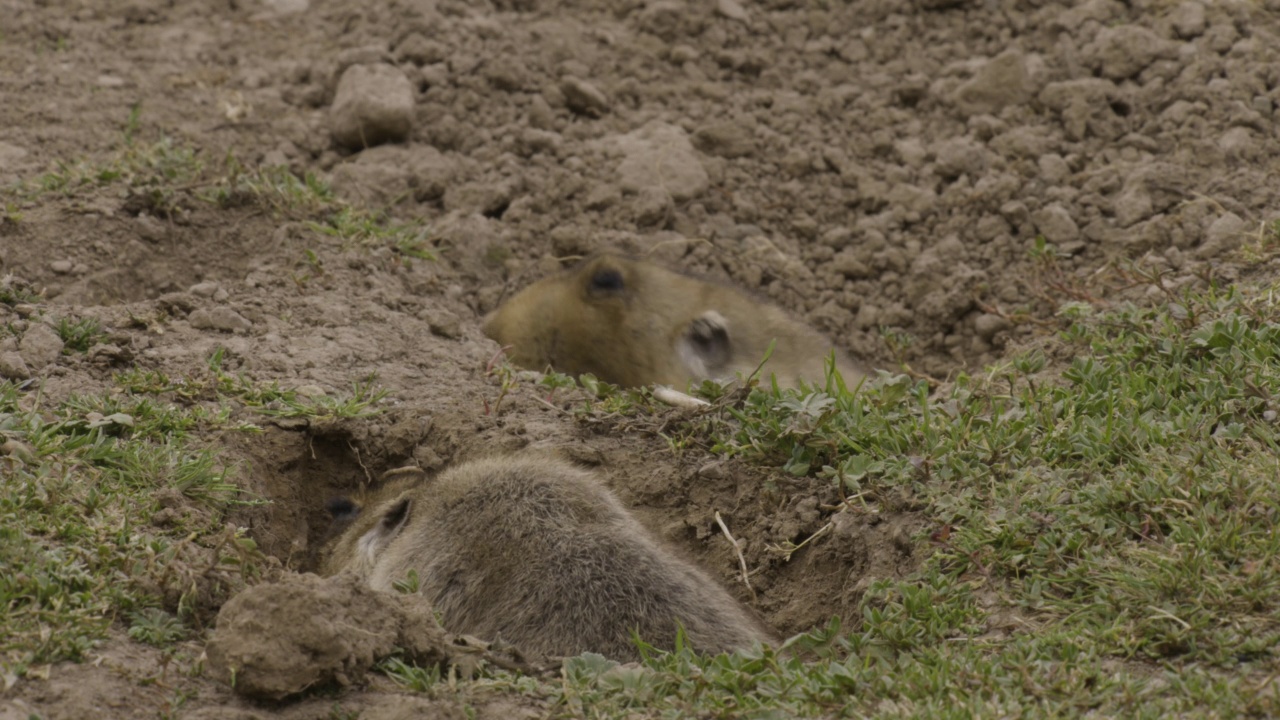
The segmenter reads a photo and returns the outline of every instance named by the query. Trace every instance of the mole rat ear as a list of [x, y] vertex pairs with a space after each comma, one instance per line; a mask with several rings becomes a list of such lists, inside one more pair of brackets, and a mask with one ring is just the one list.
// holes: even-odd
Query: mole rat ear
[[399, 532], [407, 521], [409, 517], [411, 506], [411, 501], [408, 497], [404, 497], [393, 504], [386, 512], [381, 519], [379, 526], [380, 531], [388, 534], [393, 535]]
[[369, 562], [374, 562], [379, 554], [390, 544], [405, 526], [410, 516], [412, 505], [410, 497], [406, 494], [387, 506], [376, 526], [361, 537], [357, 545], [359, 554]]
[[714, 310], [709, 310], [696, 317], [677, 341], [677, 353], [691, 375], [700, 379], [714, 379], [725, 375], [732, 356], [732, 349], [727, 319]]

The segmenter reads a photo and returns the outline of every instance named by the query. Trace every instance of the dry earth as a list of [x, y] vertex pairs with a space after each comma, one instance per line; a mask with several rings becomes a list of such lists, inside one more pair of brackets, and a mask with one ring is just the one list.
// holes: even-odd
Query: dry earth
[[[564, 259], [608, 247], [643, 253], [756, 290], [804, 318], [872, 365], [942, 376], [990, 362], [1036, 327], [1009, 318], [1052, 310], [1053, 292], [1131, 258], [1166, 273], [1169, 287], [1237, 274], [1232, 253], [1277, 212], [1280, 189], [1280, 3], [1250, 1], [825, 0], [485, 1], [228, 0], [206, 3], [0, 0], [0, 184], [33, 181], [60, 161], [103, 158], [120, 149], [131, 108], [140, 103], [139, 139], [172, 138], [215, 166], [231, 152], [246, 166], [275, 165], [323, 175], [344, 199], [432, 225], [438, 262], [407, 261], [392, 249], [354, 247], [254, 206], [220, 208], [190, 197], [162, 215], [117, 184], [31, 199], [5, 195], [21, 219], [0, 221], [2, 269], [42, 289], [57, 315], [96, 318], [110, 331], [103, 348], [27, 366], [47, 399], [110, 390], [112, 372], [130, 363], [177, 377], [201, 373], [217, 347], [227, 349], [227, 368], [253, 379], [340, 393], [372, 374], [391, 394], [380, 417], [314, 427], [300, 421], [267, 424], [263, 435], [212, 437], [248, 489], [275, 502], [231, 517], [287, 568], [307, 570], [324, 531], [322, 498], [357, 488], [386, 469], [412, 463], [430, 468], [499, 450], [551, 445], [600, 470], [652, 530], [699, 561], [745, 600], [734, 557], [712, 519], [717, 509], [744, 542], [761, 613], [778, 629], [796, 633], [853, 608], [869, 580], [909, 572], [927, 521], [907, 504], [873, 519], [837, 516], [832, 533], [785, 563], [765, 545], [802, 540], [831, 520], [826, 493], [773, 472], [719, 461], [697, 449], [673, 454], [662, 439], [615, 423], [580, 424], [524, 389], [487, 415], [501, 391], [485, 369], [498, 348], [480, 333], [478, 317]], [[211, 680], [186, 674], [202, 650], [195, 641], [170, 658], [116, 634], [88, 665], [54, 665], [47, 680], [22, 680], [0, 699], [0, 718], [142, 717], [174, 711], [189, 718], [327, 717], [336, 704], [374, 718], [462, 710], [396, 694], [383, 679], [360, 691], [277, 708], [247, 704]], [[1067, 280], [1037, 279], [1029, 252], [1039, 234], [1058, 248]], [[481, 717], [538, 712], [492, 697], [475, 701]], [[376, 112], [377, 130], [352, 131], [353, 114]], [[27, 332], [30, 323], [0, 304], [0, 321]]]

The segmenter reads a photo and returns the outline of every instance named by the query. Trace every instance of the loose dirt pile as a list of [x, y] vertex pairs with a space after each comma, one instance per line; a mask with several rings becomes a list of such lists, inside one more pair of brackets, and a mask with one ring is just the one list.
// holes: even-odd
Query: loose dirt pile
[[[201, 374], [221, 347], [224, 370], [311, 393], [340, 394], [371, 375], [390, 393], [378, 418], [314, 424], [281, 418], [260, 434], [207, 438], [240, 468], [239, 481], [274, 504], [231, 517], [288, 567], [307, 570], [323, 532], [323, 499], [370, 483], [385, 469], [411, 463], [429, 469], [496, 451], [551, 445], [600, 470], [651, 529], [685, 550], [744, 600], [735, 556], [712, 518], [718, 509], [743, 546], [760, 612], [783, 632], [801, 631], [854, 608], [869, 581], [910, 571], [927, 522], [907, 500], [876, 515], [831, 514], [836, 491], [694, 452], [671, 454], [665, 441], [615, 423], [582, 425], [528, 391], [507, 396], [485, 369], [498, 348], [479, 331], [479, 316], [565, 259], [608, 247], [647, 255], [763, 293], [873, 365], [896, 369], [900, 360], [939, 378], [996, 359], [1006, 344], [1035, 332], [1017, 313], [1049, 311], [1098, 268], [1138, 257], [1172, 288], [1236, 274], [1235, 251], [1256, 242], [1279, 206], [1277, 108], [1280, 104], [1280, 2], [877, 0], [854, 3], [724, 0], [631, 2], [258, 0], [208, 4], [143, 0], [42, 4], [0, 0], [0, 183], [39, 182], [44, 172], [77, 179], [41, 195], [5, 193], [0, 228], [2, 270], [40, 286], [58, 315], [100, 320], [108, 334], [85, 354], [61, 354], [26, 310], [0, 305], [13, 336], [0, 340], [0, 374], [36, 378], [45, 398], [111, 391], [113, 371], [135, 366], [181, 377]], [[342, 199], [431, 224], [437, 261], [410, 260], [401, 247], [360, 247], [254, 203], [211, 205], [178, 178], [157, 189], [78, 170], [165, 135], [207, 167], [279, 165], [328, 178]], [[132, 675], [59, 665], [54, 674], [100, 678], [50, 693], [27, 681], [11, 691], [46, 717], [66, 717]], [[1040, 235], [1056, 248], [1061, 278], [1043, 278], [1029, 252]], [[801, 542], [830, 524], [829, 532], [786, 562], [767, 547]], [[187, 707], [209, 718], [228, 697], [208, 690]], [[125, 705], [102, 716], [131, 717], [151, 710]], [[121, 639], [100, 651], [111, 658], [133, 645]]]
[[325, 580], [314, 575], [291, 575], [276, 583], [262, 583], [239, 594], [223, 607], [207, 647], [210, 673], [248, 697], [276, 701], [310, 688], [336, 684], [347, 687], [361, 680], [373, 663], [401, 649], [409, 659], [427, 666], [444, 663], [448, 658], [448, 640], [425, 603], [415, 603], [402, 596], [375, 592], [362, 583], [347, 575]]

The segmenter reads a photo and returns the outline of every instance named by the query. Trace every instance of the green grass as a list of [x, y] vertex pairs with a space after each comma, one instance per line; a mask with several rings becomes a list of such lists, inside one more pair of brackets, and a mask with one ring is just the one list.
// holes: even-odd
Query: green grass
[[32, 304], [41, 302], [44, 298], [27, 283], [18, 279], [11, 275], [0, 277], [0, 303], [12, 306], [20, 304]]
[[65, 659], [81, 659], [116, 618], [131, 618], [131, 635], [148, 642], [167, 643], [186, 633], [186, 627], [207, 625], [216, 606], [258, 572], [259, 558], [253, 541], [226, 527], [221, 517], [230, 504], [248, 501], [228, 478], [232, 471], [213, 451], [192, 446], [183, 437], [199, 418], [183, 417], [183, 411], [142, 400], [78, 398], [56, 406], [31, 410], [23, 392], [10, 383], [0, 383], [0, 430], [5, 442], [0, 462], [0, 598], [0, 666], [19, 677], [34, 666]]
[[[132, 368], [115, 374], [115, 383], [123, 391], [128, 393], [135, 403], [146, 404], [145, 396], [172, 397], [186, 402], [213, 401], [219, 403], [216, 411], [197, 406], [180, 416], [180, 422], [190, 423], [188, 427], [172, 426], [171, 431], [184, 431], [196, 425], [223, 425], [230, 421], [231, 410], [226, 403], [234, 402], [257, 414], [269, 417], [302, 418], [318, 421], [371, 417], [382, 412], [377, 405], [390, 394], [387, 389], [376, 386], [374, 376], [353, 382], [351, 394], [304, 396], [293, 389], [281, 388], [278, 382], [257, 382], [240, 373], [233, 374], [225, 369], [226, 353], [225, 348], [218, 348], [207, 362], [209, 372], [203, 375], [183, 378], [172, 378], [161, 371]], [[95, 411], [105, 415], [110, 410], [129, 413], [108, 403]], [[163, 413], [151, 413], [157, 423], [166, 417]], [[253, 425], [241, 424], [239, 429], [256, 429]]]
[[375, 386], [372, 378], [353, 383], [351, 394], [335, 396], [322, 395], [314, 397], [304, 397], [293, 393], [279, 401], [256, 410], [266, 416], [293, 418], [309, 418], [315, 420], [328, 420], [350, 418], [363, 418], [375, 416], [381, 412], [375, 405], [389, 395], [389, 391]]
[[[1280, 301], [1273, 286], [1250, 291], [1234, 288], [1180, 296], [1157, 308], [1123, 306], [1103, 313], [1081, 302], [1062, 305], [1060, 334], [975, 376], [962, 376], [931, 394], [926, 382], [885, 374], [851, 390], [833, 375], [821, 387], [798, 390], [704, 388], [713, 408], [693, 415], [663, 412], [656, 420], [675, 449], [697, 447], [781, 469], [812, 484], [837, 488], [849, 512], [872, 515], [896, 509], [905, 496], [930, 525], [917, 541], [925, 560], [909, 579], [872, 582], [854, 617], [792, 642], [807, 652], [783, 657], [770, 651], [706, 658], [685, 651], [653, 657], [640, 668], [620, 668], [589, 656], [569, 661], [561, 682], [543, 685], [543, 694], [567, 716], [760, 717], [818, 716], [951, 717], [1026, 715], [1265, 717], [1280, 713], [1273, 680], [1280, 672], [1280, 501]], [[646, 391], [621, 391], [584, 376], [585, 398], [574, 414], [586, 423], [626, 414], [633, 423], [655, 409]], [[533, 390], [546, 398], [566, 385], [564, 376], [549, 376]], [[496, 369], [503, 396], [516, 390], [519, 376]], [[1053, 366], [1043, 350], [1075, 360]]]
[[63, 352], [86, 352], [94, 345], [103, 339], [106, 335], [98, 320], [91, 318], [85, 318], [77, 321], [73, 321], [67, 318], [60, 318], [55, 329], [64, 343]]
[[434, 235], [430, 227], [417, 220], [399, 221], [388, 212], [353, 206], [336, 197], [326, 182], [309, 172], [300, 177], [281, 166], [246, 166], [231, 152], [211, 162], [200, 148], [166, 135], [150, 143], [142, 142], [141, 106], [134, 106], [123, 126], [120, 146], [98, 159], [58, 160], [49, 171], [10, 190], [0, 191], [0, 223], [22, 223], [24, 204], [44, 197], [59, 196], [74, 201], [88, 195], [118, 188], [124, 192], [126, 209], [135, 213], [146, 212], [161, 218], [175, 218], [204, 206], [225, 209], [248, 206], [265, 210], [279, 218], [300, 222], [321, 237], [337, 238], [340, 250], [388, 248], [398, 263], [409, 267], [414, 260], [435, 260]]
[[216, 182], [201, 190], [201, 198], [220, 207], [234, 207], [242, 205], [253, 205], [267, 208], [280, 215], [304, 214], [322, 214], [338, 204], [329, 186], [313, 173], [298, 177], [284, 167], [274, 166], [256, 168], [244, 167], [234, 155], [229, 154], [225, 159], [226, 174]]
[[[350, 395], [307, 397], [227, 371], [227, 353], [220, 349], [209, 358], [206, 374], [174, 380], [160, 371], [131, 368], [116, 374], [110, 392], [75, 396], [51, 406], [11, 383], [0, 383], [0, 574], [0, 670], [19, 676], [57, 660], [81, 660], [117, 619], [126, 624], [130, 638], [165, 648], [207, 626], [218, 606], [260, 573], [261, 559], [252, 540], [225, 525], [224, 515], [232, 505], [258, 502], [240, 492], [232, 468], [216, 451], [202, 445], [201, 438], [227, 430], [257, 432], [257, 426], [235, 419], [238, 410], [318, 421], [374, 416], [387, 392], [374, 386], [371, 378], [356, 383]], [[97, 324], [65, 322], [58, 327], [68, 345], [79, 351], [98, 331]]]
[[128, 135], [123, 146], [103, 160], [93, 161], [86, 159], [56, 161], [53, 168], [20, 189], [20, 195], [27, 198], [50, 194], [74, 198], [101, 188], [123, 186], [129, 198], [127, 204], [139, 211], [144, 210], [161, 217], [170, 217], [189, 207], [190, 191], [200, 183], [206, 169], [201, 153], [166, 136], [151, 144], [138, 144]]

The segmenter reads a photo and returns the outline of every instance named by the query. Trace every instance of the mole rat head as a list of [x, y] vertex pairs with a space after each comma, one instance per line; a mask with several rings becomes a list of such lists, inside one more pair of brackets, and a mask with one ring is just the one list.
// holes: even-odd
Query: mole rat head
[[641, 263], [618, 255], [606, 254], [592, 257], [565, 271], [530, 285], [487, 316], [484, 321], [485, 334], [508, 348], [508, 356], [516, 365], [540, 371], [549, 367], [570, 374], [591, 373], [609, 382], [632, 385], [618, 366], [625, 363], [633, 342], [630, 319], [643, 292], [644, 276]]
[[338, 498], [330, 501], [326, 507], [333, 519], [337, 536], [330, 543], [322, 563], [321, 572], [325, 575], [332, 575], [345, 570], [352, 570], [363, 576], [367, 574], [387, 546], [404, 528], [410, 517], [414, 502], [413, 492], [400, 492], [388, 499], [371, 503], [369, 507], [363, 508], [347, 498]]

